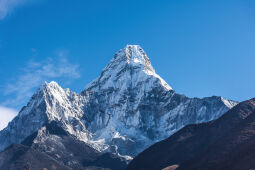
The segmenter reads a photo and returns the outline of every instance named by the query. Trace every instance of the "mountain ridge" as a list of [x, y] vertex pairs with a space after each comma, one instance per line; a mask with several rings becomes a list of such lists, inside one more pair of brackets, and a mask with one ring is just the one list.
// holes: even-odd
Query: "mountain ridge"
[[108, 65], [104, 69], [99, 77], [86, 86], [86, 88], [79, 94], [73, 92], [69, 89], [62, 89], [56, 82], [46, 83], [33, 95], [27, 106], [22, 109], [18, 115], [4, 130], [0, 131], [0, 150], [2, 150], [12, 143], [19, 143], [34, 132], [41, 128], [44, 124], [53, 121], [57, 121], [65, 131], [74, 136], [100, 152], [111, 152], [124, 157], [129, 160], [147, 147], [156, 142], [168, 137], [187, 124], [205, 122], [218, 118], [237, 103], [220, 97], [194, 98], [189, 98], [183, 95], [176, 93], [154, 70], [145, 52], [140, 46], [134, 45], [129, 45], [123, 49], [116, 53], [114, 57]]

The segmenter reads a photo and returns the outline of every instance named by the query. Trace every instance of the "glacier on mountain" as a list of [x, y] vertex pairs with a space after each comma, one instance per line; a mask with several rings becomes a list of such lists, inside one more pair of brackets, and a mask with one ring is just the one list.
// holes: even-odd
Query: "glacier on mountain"
[[0, 150], [2, 150], [12, 143], [21, 143], [28, 136], [39, 129], [45, 124], [52, 121], [57, 121], [65, 131], [88, 144], [97, 150], [103, 152], [110, 152], [125, 156], [128, 159], [135, 156], [144, 149], [158, 141], [167, 138], [185, 125], [210, 121], [219, 117], [238, 103], [218, 96], [203, 98], [189, 98], [183, 95], [177, 93], [156, 73], [143, 49], [137, 45], [127, 45], [125, 48], [117, 52], [114, 57], [104, 69], [99, 77], [86, 86], [84, 90], [79, 94], [75, 93], [68, 89], [62, 89], [56, 82], [46, 83], [39, 88], [37, 92], [33, 95], [30, 101], [9, 124], [7, 127], [0, 132]]

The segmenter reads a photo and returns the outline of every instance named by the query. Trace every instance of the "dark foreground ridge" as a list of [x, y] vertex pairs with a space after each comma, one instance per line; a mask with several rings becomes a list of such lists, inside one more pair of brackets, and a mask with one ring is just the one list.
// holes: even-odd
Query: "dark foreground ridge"
[[45, 168], [50, 169], [54, 169], [68, 170], [72, 169], [64, 165], [62, 165], [57, 161], [45, 154], [35, 150], [27, 146], [26, 146], [19, 144], [13, 144], [10, 146], [4, 151], [0, 153], [0, 169], [5, 170], [18, 170], [41, 169]]
[[153, 145], [143, 152], [138, 155], [128, 166], [127, 170], [139, 170], [143, 169], [150, 170], [154, 169], [156, 170], [165, 168], [168, 169], [176, 169], [180, 170], [189, 169], [209, 169], [242, 170], [255, 168], [255, 98], [242, 102], [230, 110], [217, 120], [205, 123], [194, 125], [189, 125], [183, 128], [175, 134], [167, 139]]

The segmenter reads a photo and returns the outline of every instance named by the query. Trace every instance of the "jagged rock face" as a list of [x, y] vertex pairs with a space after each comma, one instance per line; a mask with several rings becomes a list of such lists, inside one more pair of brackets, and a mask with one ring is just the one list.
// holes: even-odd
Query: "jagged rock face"
[[[42, 153], [46, 154], [50, 157], [57, 161], [60, 164], [72, 168], [76, 170], [93, 169], [103, 170], [104, 169], [118, 170], [126, 168], [128, 162], [123, 158], [118, 156], [111, 153], [107, 154], [101, 153], [89, 146], [85, 143], [81, 141], [76, 139], [76, 137], [70, 134], [60, 126], [58, 124], [55, 120], [50, 123], [45, 125], [37, 131], [25, 139], [22, 144]], [[99, 160], [103, 157], [106, 160]]]
[[19, 112], [18, 116], [13, 119], [5, 129], [0, 132], [0, 150], [2, 150], [9, 145], [13, 143], [19, 143], [23, 141], [27, 137], [40, 128], [46, 123], [54, 120], [60, 122], [65, 130], [69, 133], [74, 135], [78, 138], [86, 142], [89, 134], [86, 129], [80, 118], [83, 116], [83, 112], [81, 109], [84, 102], [84, 98], [77, 94], [72, 92], [68, 89], [64, 90], [55, 82], [50, 83], [46, 83], [40, 87], [37, 91], [32, 97], [29, 103]]
[[101, 153], [86, 144], [67, 132], [56, 121], [52, 121], [44, 125], [40, 129], [29, 136], [20, 144], [13, 144], [6, 149], [0, 153], [0, 169], [6, 170], [29, 169], [49, 169], [56, 170], [54, 169], [83, 170], [118, 170], [125, 169], [128, 162], [123, 158], [111, 153]]
[[34, 94], [31, 99], [31, 100], [26, 107], [23, 107], [18, 116], [13, 119], [8, 125], [7, 127], [0, 132], [0, 149], [2, 150], [12, 143], [19, 143], [36, 130], [40, 128], [48, 119], [46, 114], [46, 103], [42, 98], [42, 91], [38, 90], [38, 93]]
[[[156, 74], [145, 52], [138, 46], [128, 46], [124, 49], [119, 51], [111, 62], [107, 66], [99, 77], [86, 87], [81, 95], [86, 96], [88, 103], [84, 106], [85, 118], [88, 130], [93, 134], [92, 140], [99, 141], [97, 148], [107, 148], [111, 151], [117, 150], [116, 152], [122, 155], [129, 155], [133, 156], [157, 141], [166, 138], [184, 126], [190, 124], [204, 122], [217, 118], [234, 105], [231, 101], [228, 101], [220, 97], [213, 97], [201, 99], [196, 98], [192, 99], [185, 96], [177, 94], [165, 81]], [[100, 143], [101, 139], [105, 140]]]
[[147, 56], [140, 46], [133, 45], [129, 45], [124, 49], [119, 51], [112, 60], [106, 67], [98, 78], [90, 83], [80, 95], [72, 92], [68, 89], [64, 90], [54, 82], [43, 85], [33, 97], [29, 103], [9, 125], [7, 128], [0, 132], [0, 149], [3, 149], [10, 144], [16, 142], [21, 142], [26, 137], [40, 128], [43, 124], [54, 120], [60, 122], [61, 126], [69, 133], [75, 136], [80, 140], [85, 142], [97, 150], [105, 152], [109, 151], [115, 153], [123, 155], [134, 156], [150, 145], [158, 141], [168, 137], [185, 125], [190, 124], [204, 122], [216, 119], [237, 103], [218, 97], [200, 98], [189, 98], [183, 95], [177, 94], [154, 70]]

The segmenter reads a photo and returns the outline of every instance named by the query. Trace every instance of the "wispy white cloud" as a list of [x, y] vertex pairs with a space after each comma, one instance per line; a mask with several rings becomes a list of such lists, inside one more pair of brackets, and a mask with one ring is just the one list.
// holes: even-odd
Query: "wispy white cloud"
[[13, 109], [1, 106], [0, 107], [0, 118], [1, 116], [0, 123], [0, 130], [4, 129], [8, 124], [9, 122], [10, 121], [17, 115], [18, 111]]
[[4, 19], [7, 16], [15, 11], [15, 9], [16, 9], [22, 6], [29, 4], [35, 4], [43, 2], [43, 0], [0, 0], [0, 20]]
[[29, 1], [30, 0], [0, 0], [0, 19], [3, 19], [17, 7], [24, 4], [25, 3]]
[[66, 82], [76, 79], [80, 77], [79, 69], [79, 65], [70, 63], [66, 57], [59, 55], [58, 59], [49, 58], [43, 61], [37, 62], [39, 61], [30, 61], [25, 68], [23, 68], [20, 75], [5, 86], [3, 94], [9, 99], [1, 103], [1, 105], [13, 107], [17, 107], [26, 103], [23, 102], [27, 102], [28, 98], [30, 98], [34, 92], [36, 88], [37, 88], [44, 83], [44, 81], [60, 80], [64, 80]]

